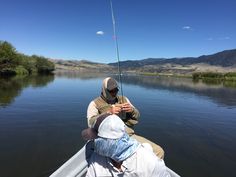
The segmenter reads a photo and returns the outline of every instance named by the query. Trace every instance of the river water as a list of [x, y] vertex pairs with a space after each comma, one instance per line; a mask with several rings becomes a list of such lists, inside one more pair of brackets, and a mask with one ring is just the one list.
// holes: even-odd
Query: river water
[[[165, 77], [123, 76], [123, 92], [139, 110], [141, 114], [140, 122], [135, 128], [135, 132], [159, 144], [165, 151], [165, 164], [182, 176], [201, 177], [235, 177], [234, 169], [236, 165], [236, 89], [235, 84], [207, 84], [200, 82], [194, 82], [190, 79]], [[55, 76], [43, 76], [19, 77], [8, 79], [0, 78], [0, 177], [47, 177], [81, 148], [85, 142], [81, 137], [81, 131], [87, 126], [86, 113], [89, 102], [100, 94], [102, 81], [105, 75], [82, 74], [69, 73], [71, 74], [59, 74]]]

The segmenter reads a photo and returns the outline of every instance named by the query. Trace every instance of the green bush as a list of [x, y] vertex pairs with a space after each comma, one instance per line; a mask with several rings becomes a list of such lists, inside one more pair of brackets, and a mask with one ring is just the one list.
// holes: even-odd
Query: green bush
[[15, 48], [9, 43], [5, 41], [0, 41], [0, 72], [1, 70], [2, 69], [6, 71], [7, 69], [5, 68], [8, 68], [10, 70], [14, 70], [16, 66], [20, 65], [20, 58], [18, 57], [18, 53], [17, 53]]
[[195, 72], [197, 73], [193, 73], [192, 76], [193, 79], [205, 79], [203, 78], [208, 79], [224, 79], [225, 75], [223, 73], [211, 72]]
[[236, 73], [234, 72], [229, 72], [228, 74], [227, 72], [224, 76], [224, 80], [229, 81], [236, 81]]
[[55, 68], [54, 63], [43, 57], [34, 55], [32, 56], [28, 56], [17, 52], [15, 48], [9, 43], [5, 41], [0, 41], [0, 75], [15, 75], [17, 74], [21, 75], [30, 74], [41, 73], [45, 73], [47, 74], [52, 72]]
[[17, 75], [16, 74], [15, 69], [10, 67], [3, 67], [5, 68], [1, 68], [0, 71], [0, 75], [9, 76]]
[[199, 80], [201, 77], [201, 73], [197, 72], [195, 73], [193, 73], [192, 76], [193, 80]]
[[228, 77], [236, 77], [236, 72], [230, 72], [228, 73], [227, 73], [223, 76]]
[[39, 56], [33, 55], [35, 56], [31, 56], [36, 60], [36, 67], [38, 71], [38, 73], [51, 73], [55, 68], [54, 63], [53, 63], [47, 59], [41, 56]]
[[201, 77], [204, 78], [223, 78], [224, 75], [221, 73], [220, 73], [206, 72], [205, 73], [201, 73]]
[[16, 74], [19, 75], [28, 75], [29, 73], [29, 71], [24, 68], [24, 67], [20, 65], [16, 67], [15, 70]]
[[236, 87], [236, 73], [234, 72], [224, 73], [226, 74], [209, 72], [202, 73], [198, 72], [200, 73], [193, 73], [192, 75], [193, 81], [198, 82], [200, 78], [204, 83], [209, 84], [216, 84], [214, 85], [223, 84], [224, 86], [231, 87]]

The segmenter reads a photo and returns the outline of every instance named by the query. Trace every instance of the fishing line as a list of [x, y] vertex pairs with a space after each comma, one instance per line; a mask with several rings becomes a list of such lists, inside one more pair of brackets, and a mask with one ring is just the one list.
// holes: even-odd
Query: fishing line
[[118, 63], [118, 73], [119, 77], [120, 89], [122, 98], [122, 102], [124, 102], [123, 98], [123, 94], [122, 81], [121, 71], [120, 64], [120, 59], [119, 48], [118, 41], [116, 33], [116, 26], [114, 13], [113, 8], [112, 0], [110, 0], [110, 5], [112, 18], [113, 30], [113, 37], [115, 41], [116, 54]]

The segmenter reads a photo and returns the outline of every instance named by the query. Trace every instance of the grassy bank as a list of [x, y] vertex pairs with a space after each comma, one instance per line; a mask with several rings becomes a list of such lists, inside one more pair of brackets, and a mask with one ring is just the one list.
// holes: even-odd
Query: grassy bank
[[184, 74], [180, 74], [166, 73], [159, 73], [145, 72], [139, 72], [136, 74], [147, 76], [160, 76], [175, 77], [188, 78], [192, 78], [192, 76], [190, 75]]
[[207, 81], [207, 80], [211, 81], [209, 80], [227, 81], [236, 81], [236, 73], [234, 72], [225, 73], [203, 72], [199, 72], [197, 73], [193, 73], [192, 76], [193, 80], [201, 80], [199, 79]]

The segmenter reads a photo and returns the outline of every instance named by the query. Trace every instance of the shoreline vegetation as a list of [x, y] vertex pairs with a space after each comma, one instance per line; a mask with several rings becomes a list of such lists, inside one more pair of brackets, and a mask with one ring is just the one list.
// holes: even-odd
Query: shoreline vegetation
[[193, 80], [198, 80], [202, 79], [203, 80], [209, 80], [211, 79], [221, 81], [236, 81], [236, 72], [221, 73], [207, 72], [201, 72], [197, 73], [193, 73], [192, 76]]
[[[40, 56], [34, 55], [30, 56], [17, 52], [16, 50], [9, 42], [0, 40], [0, 76], [30, 75], [41, 74], [51, 74], [63, 72], [96, 73], [108, 73], [115, 74], [117, 70], [116, 65], [112, 64], [107, 64], [91, 62], [86, 60], [61, 60], [51, 59]], [[196, 82], [200, 80], [207, 83], [235, 82], [236, 82], [236, 70], [233, 64], [231, 68], [224, 68], [216, 66], [196, 65], [192, 65], [191, 66], [189, 62], [188, 65], [180, 67], [180, 66], [172, 63], [171, 65], [166, 63], [163, 65], [147, 65], [144, 70], [141, 66], [136, 68], [131, 66], [132, 64], [127, 68], [124, 68], [125, 72], [122, 72], [122, 74], [131, 75], [158, 76], [177, 77], [192, 78]], [[234, 61], [233, 57], [231, 62], [235, 62]], [[166, 62], [166, 60], [161, 62]]]
[[197, 72], [190, 75], [171, 74], [167, 74], [159, 73], [161, 74], [155, 73], [140, 73], [140, 75], [149, 76], [160, 76], [180, 78], [189, 78], [193, 80], [193, 82], [195, 82], [197, 83], [201, 81], [206, 84], [215, 85], [220, 85], [220, 84], [226, 87], [236, 88], [236, 72], [221, 73], [217, 72]]
[[190, 74], [178, 74], [168, 73], [155, 73], [141, 72], [138, 74], [146, 76], [159, 76], [176, 77], [191, 78], [195, 81], [202, 80], [210, 80], [227, 81], [236, 81], [236, 72], [229, 72], [225, 73], [215, 72], [197, 72]]
[[0, 40], [0, 75], [3, 76], [25, 75], [42, 74], [50, 74], [55, 70], [55, 66], [53, 62], [49, 61], [50, 60], [46, 58], [41, 56], [34, 55], [30, 56], [17, 52], [15, 48], [9, 42]]

